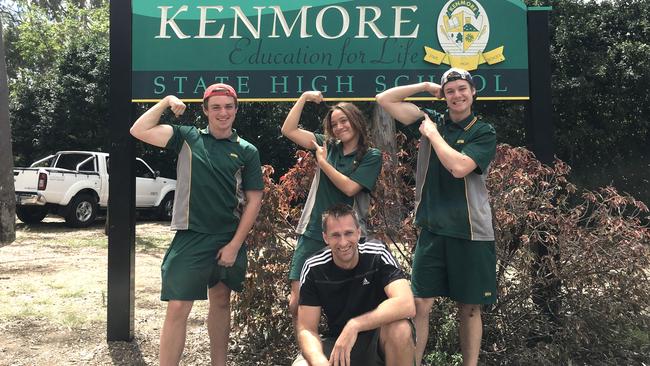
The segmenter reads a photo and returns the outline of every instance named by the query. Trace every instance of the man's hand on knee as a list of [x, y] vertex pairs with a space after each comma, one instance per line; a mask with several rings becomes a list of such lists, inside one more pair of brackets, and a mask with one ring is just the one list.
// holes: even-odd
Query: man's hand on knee
[[358, 330], [353, 318], [345, 326], [337, 339], [330, 355], [330, 364], [337, 366], [339, 365], [344, 366], [350, 366], [350, 355], [358, 336]]

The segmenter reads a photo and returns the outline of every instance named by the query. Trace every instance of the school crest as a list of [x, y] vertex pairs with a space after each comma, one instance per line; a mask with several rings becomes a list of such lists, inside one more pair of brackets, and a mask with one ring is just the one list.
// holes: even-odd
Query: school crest
[[437, 30], [438, 40], [443, 51], [425, 46], [425, 61], [439, 65], [443, 63], [471, 71], [477, 69], [480, 64], [487, 63], [491, 65], [504, 61], [506, 57], [503, 55], [504, 45], [488, 52], [484, 52], [490, 37], [490, 25], [488, 15], [479, 1], [469, 0], [449, 0], [443, 7], [437, 19]]

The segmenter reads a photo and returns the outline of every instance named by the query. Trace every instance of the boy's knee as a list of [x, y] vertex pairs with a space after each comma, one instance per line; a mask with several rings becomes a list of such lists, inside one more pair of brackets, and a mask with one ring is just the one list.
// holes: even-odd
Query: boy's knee
[[413, 300], [415, 301], [416, 312], [416, 316], [427, 315], [431, 312], [432, 307], [434, 300], [433, 298], [421, 298], [417, 297]]
[[171, 320], [180, 320], [187, 319], [192, 308], [193, 303], [192, 301], [170, 300], [167, 305], [166, 317]]
[[222, 283], [218, 283], [218, 284], [209, 289], [209, 295], [210, 307], [225, 308], [229, 308], [230, 304], [230, 297], [231, 291], [226, 285]]
[[467, 304], [459, 303], [457, 304], [458, 310], [458, 314], [459, 318], [471, 318], [476, 316], [480, 317], [481, 315], [481, 305], [475, 304]]

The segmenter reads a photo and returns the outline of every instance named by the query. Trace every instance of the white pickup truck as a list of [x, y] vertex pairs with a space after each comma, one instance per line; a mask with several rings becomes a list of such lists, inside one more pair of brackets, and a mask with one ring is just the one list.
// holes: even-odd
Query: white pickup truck
[[[19, 219], [27, 224], [39, 222], [49, 213], [56, 214], [64, 217], [68, 225], [75, 227], [86, 227], [93, 223], [99, 210], [105, 210], [108, 204], [109, 157], [107, 153], [83, 151], [61, 151], [35, 162], [28, 168], [14, 168], [14, 180], [16, 195], [16, 212]], [[176, 180], [162, 177], [141, 159], [137, 158], [135, 169], [136, 179], [136, 209], [156, 210], [159, 219], [171, 219], [174, 195]]]

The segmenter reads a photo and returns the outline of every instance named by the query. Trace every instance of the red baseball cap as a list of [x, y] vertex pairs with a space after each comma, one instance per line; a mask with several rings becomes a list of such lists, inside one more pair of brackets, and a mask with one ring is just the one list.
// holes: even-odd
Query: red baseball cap
[[203, 97], [204, 101], [208, 99], [209, 97], [217, 95], [222, 96], [229, 96], [234, 98], [235, 103], [237, 103], [237, 95], [233, 87], [227, 84], [221, 83], [216, 83], [218, 84], [213, 84], [208, 87], [205, 91]]

